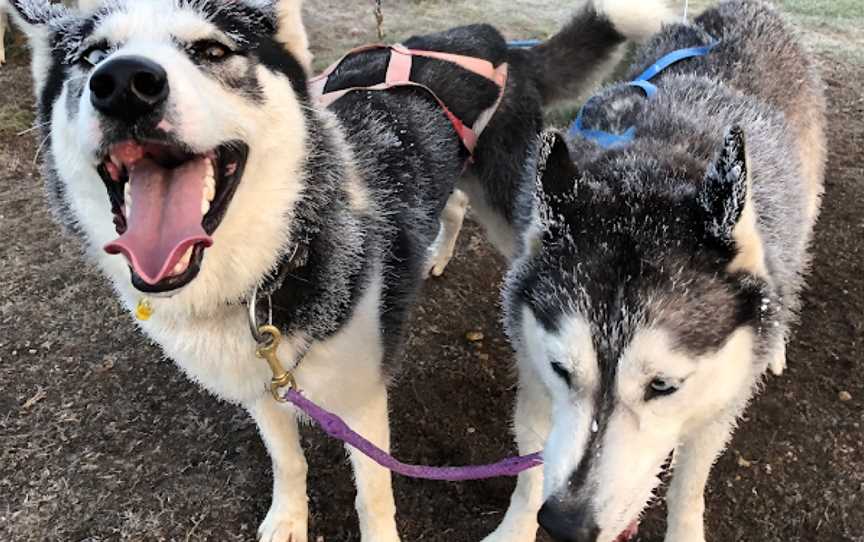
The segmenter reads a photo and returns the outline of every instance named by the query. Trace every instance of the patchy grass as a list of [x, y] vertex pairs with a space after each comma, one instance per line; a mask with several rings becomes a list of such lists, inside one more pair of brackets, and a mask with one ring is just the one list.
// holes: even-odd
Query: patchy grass
[[[544, 38], [555, 32], [573, 14], [573, 4], [554, 0], [520, 0], [517, 10], [509, 0], [487, 0], [479, 2], [475, 0], [390, 0], [384, 2], [384, 19], [385, 41], [396, 42], [418, 33], [428, 33], [447, 29], [455, 25], [478, 23], [491, 23], [500, 28], [508, 38]], [[363, 44], [378, 41], [376, 25], [371, 2], [346, 2], [342, 0], [317, 0], [306, 3], [306, 16], [317, 67], [322, 68], [337, 59], [348, 50]]]
[[33, 125], [34, 115], [31, 109], [27, 108], [23, 108], [14, 103], [0, 104], [0, 134], [5, 136], [12, 135], [16, 135], [27, 130]]

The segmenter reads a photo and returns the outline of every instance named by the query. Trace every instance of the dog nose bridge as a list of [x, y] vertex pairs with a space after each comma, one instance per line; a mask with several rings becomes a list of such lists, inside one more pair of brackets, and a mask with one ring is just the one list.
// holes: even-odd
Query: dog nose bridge
[[169, 87], [167, 73], [163, 67], [152, 60], [139, 56], [123, 56], [111, 60], [98, 67], [91, 77], [89, 84], [91, 95], [91, 102], [96, 110], [104, 115], [131, 123], [153, 112], [165, 102], [169, 94]]
[[599, 536], [600, 530], [593, 514], [588, 506], [583, 504], [570, 503], [553, 496], [545, 502], [538, 514], [538, 524], [557, 542], [596, 542]]

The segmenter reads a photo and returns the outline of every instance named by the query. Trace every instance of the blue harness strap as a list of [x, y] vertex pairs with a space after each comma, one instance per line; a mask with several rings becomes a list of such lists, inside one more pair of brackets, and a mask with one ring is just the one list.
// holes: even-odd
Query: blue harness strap
[[512, 49], [529, 49], [537, 46], [543, 43], [540, 39], [526, 39], [524, 40], [514, 40], [508, 42], [508, 47]]
[[[656, 85], [650, 82], [655, 77], [678, 62], [691, 58], [705, 56], [720, 43], [716, 42], [709, 45], [680, 49], [667, 54], [647, 69], [635, 79], [627, 84], [640, 89], [644, 92], [647, 98], [654, 98], [659, 91]], [[575, 120], [568, 131], [568, 135], [572, 137], [580, 136], [593, 141], [603, 148], [610, 149], [624, 146], [632, 142], [636, 135], [636, 127], [631, 127], [621, 134], [616, 134], [600, 130], [586, 129], [583, 124], [584, 109], [595, 98], [591, 97], [580, 110]]]

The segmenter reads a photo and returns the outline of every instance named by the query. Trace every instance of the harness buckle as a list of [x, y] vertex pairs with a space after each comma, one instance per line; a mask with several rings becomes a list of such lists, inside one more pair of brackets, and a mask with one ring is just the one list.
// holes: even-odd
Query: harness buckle
[[257, 331], [261, 339], [256, 350], [256, 356], [261, 359], [265, 360], [268, 364], [272, 373], [270, 388], [271, 394], [277, 402], [286, 403], [279, 391], [285, 388], [297, 390], [296, 382], [292, 373], [284, 368], [281, 361], [278, 357], [278, 348], [282, 340], [282, 335], [278, 328], [272, 325], [260, 326]]

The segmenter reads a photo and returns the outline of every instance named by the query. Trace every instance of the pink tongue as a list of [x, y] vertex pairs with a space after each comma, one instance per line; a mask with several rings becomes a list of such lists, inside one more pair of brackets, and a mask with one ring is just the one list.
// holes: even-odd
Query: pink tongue
[[137, 275], [149, 285], [156, 285], [170, 274], [188, 248], [200, 243], [207, 247], [213, 244], [212, 238], [202, 228], [201, 206], [206, 168], [206, 158], [199, 158], [191, 161], [173, 170], [165, 170], [149, 159], [140, 160], [130, 170], [132, 205], [131, 216], [127, 216], [128, 227], [123, 236], [103, 247], [108, 254], [124, 254]]
[[639, 523], [636, 519], [624, 532], [622, 532], [616, 540], [616, 542], [627, 542], [633, 538], [638, 534], [639, 528]]

